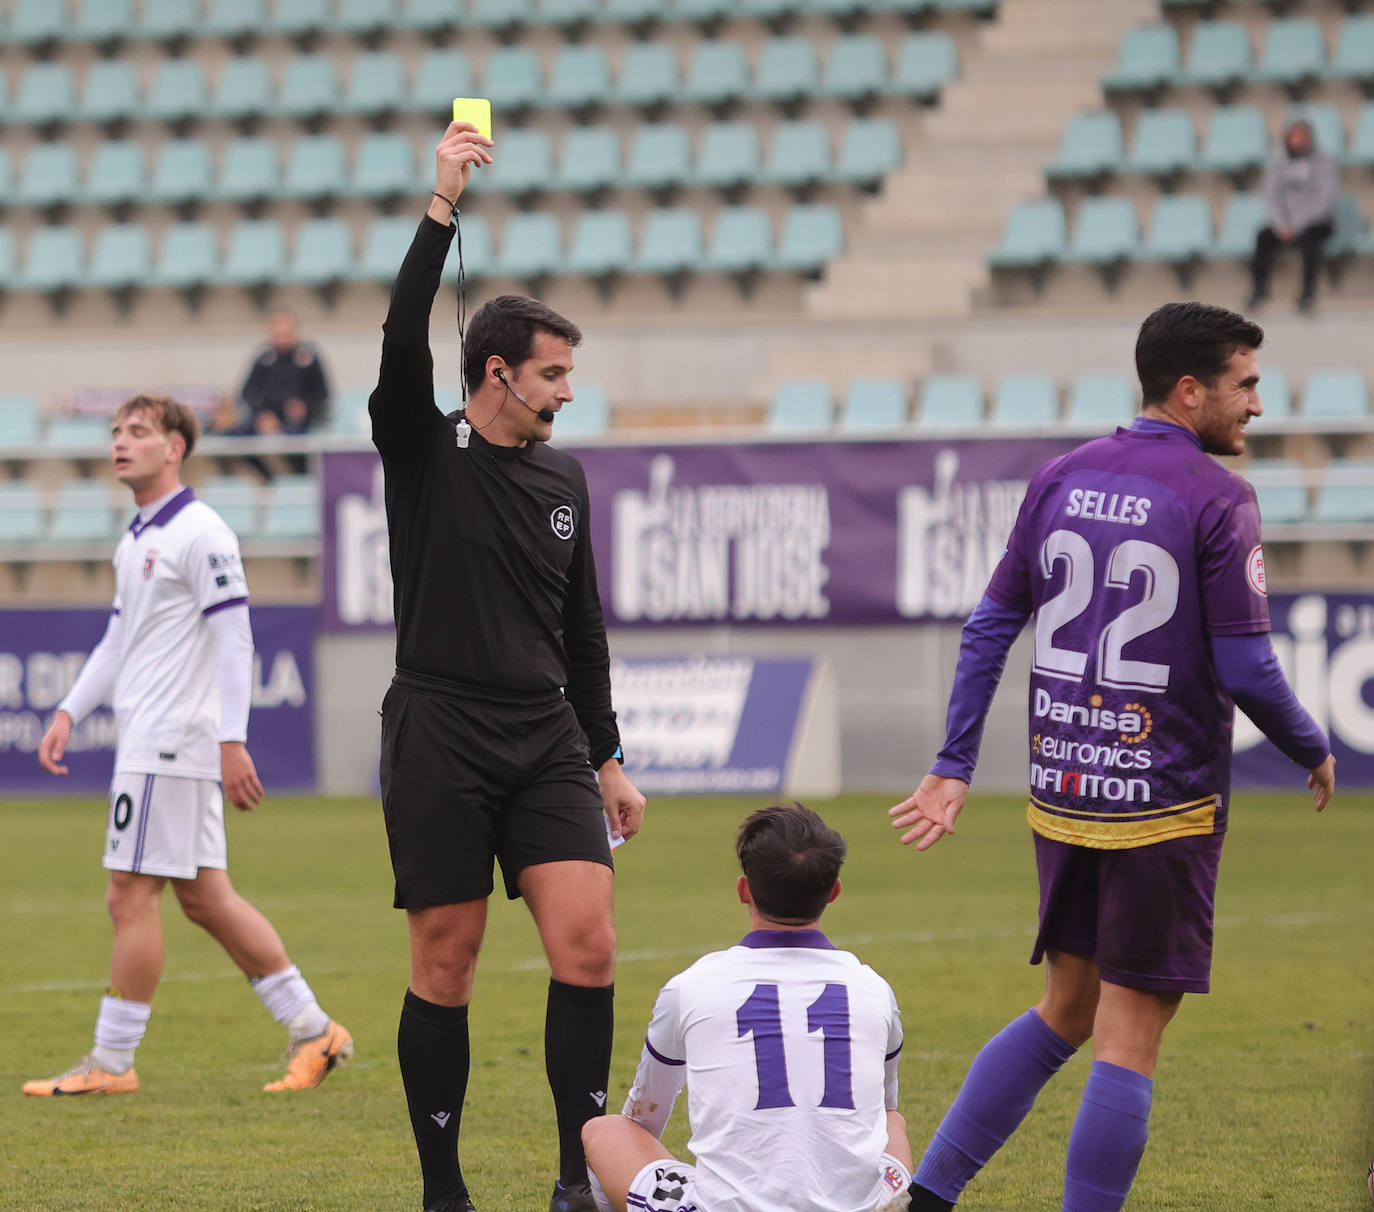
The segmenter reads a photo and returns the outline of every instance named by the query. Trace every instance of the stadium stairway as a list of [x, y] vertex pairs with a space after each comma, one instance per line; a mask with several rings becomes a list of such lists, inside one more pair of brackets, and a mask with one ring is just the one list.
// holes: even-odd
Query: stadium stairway
[[807, 301], [809, 314], [826, 320], [952, 318], [968, 316], [974, 310], [976, 293], [988, 283], [985, 257], [1013, 203], [1043, 190], [1043, 164], [1052, 157], [1066, 120], [1100, 101], [1100, 76], [1111, 68], [1126, 31], [1158, 14], [1157, 0], [1016, 0], [1002, 5], [997, 20], [981, 28], [961, 51], [962, 71], [925, 123], [923, 135], [909, 150], [907, 166], [886, 180], [880, 195], [866, 210], [862, 225], [851, 233], [849, 251], [831, 264], [823, 282], [812, 288]]

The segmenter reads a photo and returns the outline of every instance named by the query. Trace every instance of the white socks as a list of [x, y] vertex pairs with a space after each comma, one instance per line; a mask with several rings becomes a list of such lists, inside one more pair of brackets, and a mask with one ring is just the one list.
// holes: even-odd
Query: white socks
[[296, 966], [292, 965], [283, 970], [251, 981], [252, 988], [274, 1019], [287, 1027], [292, 1042], [322, 1034], [331, 1020], [319, 1005], [310, 987]]
[[106, 994], [101, 1001], [95, 1031], [95, 1044], [91, 1054], [94, 1060], [108, 1072], [119, 1074], [125, 1072], [132, 1067], [136, 1050], [145, 1036], [151, 1013], [151, 1004], [129, 1001]]

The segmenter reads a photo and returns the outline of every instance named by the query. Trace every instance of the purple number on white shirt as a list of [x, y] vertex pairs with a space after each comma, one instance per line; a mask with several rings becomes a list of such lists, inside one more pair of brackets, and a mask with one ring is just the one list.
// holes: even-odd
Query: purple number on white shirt
[[[755, 1109], [795, 1106], [790, 1091], [782, 1029], [778, 985], [759, 983], [737, 1011], [738, 1037], [752, 1034], [759, 1091]], [[807, 1009], [807, 1032], [820, 1032], [823, 1040], [824, 1088], [820, 1106], [853, 1110], [850, 1020], [847, 986], [831, 982]]]

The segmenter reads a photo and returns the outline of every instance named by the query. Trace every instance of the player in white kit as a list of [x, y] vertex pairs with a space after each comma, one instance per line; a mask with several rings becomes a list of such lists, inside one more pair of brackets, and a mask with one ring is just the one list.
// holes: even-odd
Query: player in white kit
[[115, 550], [116, 593], [109, 625], [40, 741], [39, 760], [51, 774], [68, 773], [61, 761], [75, 725], [113, 695], [118, 738], [103, 865], [110, 870], [108, 905], [115, 929], [108, 994], [101, 1001], [92, 1051], [65, 1074], [24, 1084], [24, 1094], [43, 1097], [137, 1091], [134, 1055], [145, 1034], [163, 962], [161, 896], [169, 879], [185, 916], [211, 933], [247, 977], [264, 1005], [289, 1032], [287, 1073], [263, 1088], [270, 1091], [311, 1088], [354, 1050], [350, 1034], [323, 1011], [268, 920], [234, 890], [227, 873], [223, 798], [245, 811], [256, 807], [264, 794], [246, 743], [253, 651], [244, 577], [236, 535], [181, 482], [181, 467], [199, 435], [195, 416], [184, 406], [165, 397], [135, 396], [114, 416], [112, 450], [116, 477], [131, 489], [140, 512]]
[[[835, 949], [818, 927], [822, 910], [841, 892], [838, 876], [847, 846], [815, 813], [796, 803], [757, 810], [742, 823], [735, 847], [744, 873], [737, 881], [738, 898], [749, 910], [751, 930], [737, 946], [707, 955], [664, 985], [658, 997], [638, 1069], [621, 1114], [590, 1120], [582, 1131], [594, 1193], [600, 1208], [632, 1212], [862, 1212], [905, 1208], [912, 1160], [904, 1118], [896, 1111], [902, 1028], [896, 998], [886, 981], [851, 953]], [[694, 1166], [672, 1157], [660, 1139], [678, 1094], [686, 1083]]]

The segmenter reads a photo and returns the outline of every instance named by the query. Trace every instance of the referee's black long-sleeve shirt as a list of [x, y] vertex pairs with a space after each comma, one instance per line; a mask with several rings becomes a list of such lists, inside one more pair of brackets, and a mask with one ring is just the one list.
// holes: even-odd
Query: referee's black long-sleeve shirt
[[395, 281], [385, 326], [379, 380], [369, 402], [373, 440], [383, 460], [396, 624], [398, 670], [440, 679], [468, 695], [491, 691], [503, 698], [544, 695], [562, 688], [588, 738], [591, 763], [598, 767], [614, 755], [620, 743], [611, 704], [608, 650], [591, 546], [588, 491], [583, 469], [573, 457], [536, 441], [519, 448], [492, 445], [472, 428], [466, 449], [457, 445], [454, 415], [446, 418], [435, 405], [428, 322], [454, 229], [424, 217]]

